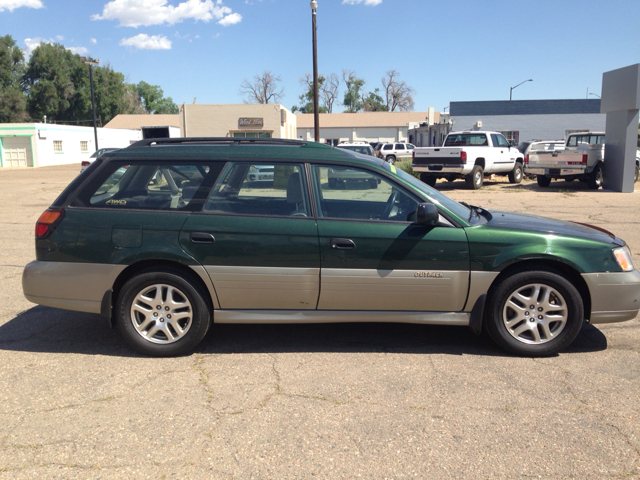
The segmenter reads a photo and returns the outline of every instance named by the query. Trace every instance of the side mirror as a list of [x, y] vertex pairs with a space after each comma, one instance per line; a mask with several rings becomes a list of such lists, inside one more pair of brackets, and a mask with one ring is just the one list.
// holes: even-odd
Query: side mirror
[[419, 203], [416, 213], [416, 223], [423, 225], [433, 225], [437, 223], [439, 218], [439, 213], [437, 208], [435, 204], [429, 203]]

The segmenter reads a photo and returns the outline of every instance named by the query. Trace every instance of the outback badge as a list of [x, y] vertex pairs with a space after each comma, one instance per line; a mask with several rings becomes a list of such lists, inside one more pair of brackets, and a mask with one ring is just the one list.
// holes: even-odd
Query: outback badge
[[418, 271], [420, 272], [415, 272], [414, 277], [420, 277], [439, 278], [443, 278], [444, 274], [440, 272], [430, 272]]

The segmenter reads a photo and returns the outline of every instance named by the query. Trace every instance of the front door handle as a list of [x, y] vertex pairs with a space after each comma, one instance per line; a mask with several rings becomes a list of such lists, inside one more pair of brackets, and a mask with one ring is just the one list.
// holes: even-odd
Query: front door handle
[[192, 243], [204, 244], [205, 243], [214, 243], [215, 239], [213, 235], [207, 233], [197, 232], [192, 232], [190, 235], [190, 239]]
[[338, 238], [332, 238], [331, 241], [331, 246], [333, 249], [346, 250], [353, 250], [357, 247], [354, 241], [350, 239]]

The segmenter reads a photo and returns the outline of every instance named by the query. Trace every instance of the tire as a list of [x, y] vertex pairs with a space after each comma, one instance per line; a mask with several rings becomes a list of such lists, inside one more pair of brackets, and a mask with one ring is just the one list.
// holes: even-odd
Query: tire
[[487, 302], [484, 325], [492, 338], [503, 349], [521, 356], [536, 357], [553, 355], [566, 348], [577, 336], [582, 326], [584, 317], [584, 308], [582, 299], [575, 286], [560, 274], [550, 271], [524, 271], [503, 279], [491, 293]]
[[369, 185], [371, 189], [377, 189], [378, 187], [378, 183], [377, 179], [370, 179], [369, 181]]
[[437, 181], [437, 177], [430, 175], [421, 175], [421, 180], [426, 184], [431, 187], [434, 187]]
[[396, 160], [396, 157], [392, 155], [388, 155], [385, 160], [390, 164], [392, 165], [395, 164]]
[[482, 187], [484, 179], [483, 167], [479, 165], [475, 165], [471, 173], [465, 176], [465, 181], [468, 188], [475, 190], [479, 189]]
[[328, 180], [328, 184], [330, 189], [336, 189], [337, 187], [337, 182], [335, 178], [329, 178]]
[[635, 169], [634, 183], [638, 181], [640, 171], [640, 167], [636, 162]]
[[551, 178], [543, 175], [537, 175], [537, 184], [541, 187], [545, 188], [549, 186], [551, 182]]
[[523, 166], [520, 162], [516, 162], [514, 168], [508, 175], [509, 182], [513, 184], [518, 184], [522, 182], [523, 176]]
[[195, 348], [205, 336], [211, 323], [212, 311], [207, 295], [197, 283], [181, 272], [169, 269], [152, 269], [144, 271], [127, 281], [120, 291], [116, 305], [116, 320], [119, 330], [127, 342], [136, 350], [146, 355], [167, 357], [181, 355], [189, 352]]
[[603, 174], [601, 166], [596, 166], [589, 176], [587, 182], [589, 189], [598, 189], [602, 186], [603, 180]]

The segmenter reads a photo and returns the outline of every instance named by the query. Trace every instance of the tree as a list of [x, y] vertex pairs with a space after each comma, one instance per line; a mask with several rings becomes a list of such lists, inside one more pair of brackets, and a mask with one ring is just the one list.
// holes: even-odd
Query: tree
[[337, 98], [339, 85], [339, 79], [335, 72], [326, 77], [321, 87], [319, 87], [319, 93], [323, 103], [327, 110], [327, 113], [332, 113], [333, 104], [334, 104]]
[[386, 72], [386, 76], [382, 78], [382, 83], [384, 91], [387, 110], [392, 112], [397, 110], [402, 111], [412, 111], [414, 108], [413, 94], [415, 94], [415, 90], [407, 85], [404, 81], [399, 81], [398, 78], [400, 74], [394, 70], [390, 70]]
[[164, 98], [162, 89], [156, 85], [151, 85], [146, 82], [142, 81], [135, 86], [135, 89], [141, 100], [146, 113], [159, 114], [178, 114], [178, 106], [173, 101], [171, 97]]
[[[299, 83], [305, 88], [304, 93], [299, 96], [299, 99], [301, 103], [301, 107], [295, 106], [292, 107], [292, 112], [307, 113], [314, 113], [314, 91], [313, 78], [310, 73], [306, 73], [305, 76], [300, 78]], [[325, 82], [324, 76], [320, 75], [318, 78], [318, 88], [320, 92]], [[329, 113], [328, 108], [325, 106], [319, 105], [319, 113]]]
[[25, 66], [24, 61], [24, 55], [17, 45], [15, 41], [9, 34], [0, 38], [0, 123], [21, 122], [27, 119], [26, 106], [26, 97], [22, 91], [21, 84]]
[[361, 111], [363, 107], [361, 99], [361, 95], [360, 91], [366, 82], [356, 76], [355, 72], [351, 71], [343, 70], [342, 75], [343, 80], [347, 89], [344, 96], [343, 105], [348, 108], [344, 111], [347, 113], [355, 113]]
[[278, 103], [284, 94], [284, 89], [279, 89], [279, 84], [282, 80], [280, 76], [275, 76], [269, 71], [265, 71], [260, 75], [256, 74], [252, 83], [245, 77], [240, 87], [240, 94], [244, 96], [243, 101], [249, 104], [261, 104]]
[[367, 112], [371, 112], [388, 111], [388, 107], [384, 104], [384, 100], [379, 94], [379, 90], [377, 87], [374, 92], [369, 92], [367, 96], [363, 95], [362, 98], [362, 102], [363, 110]]

